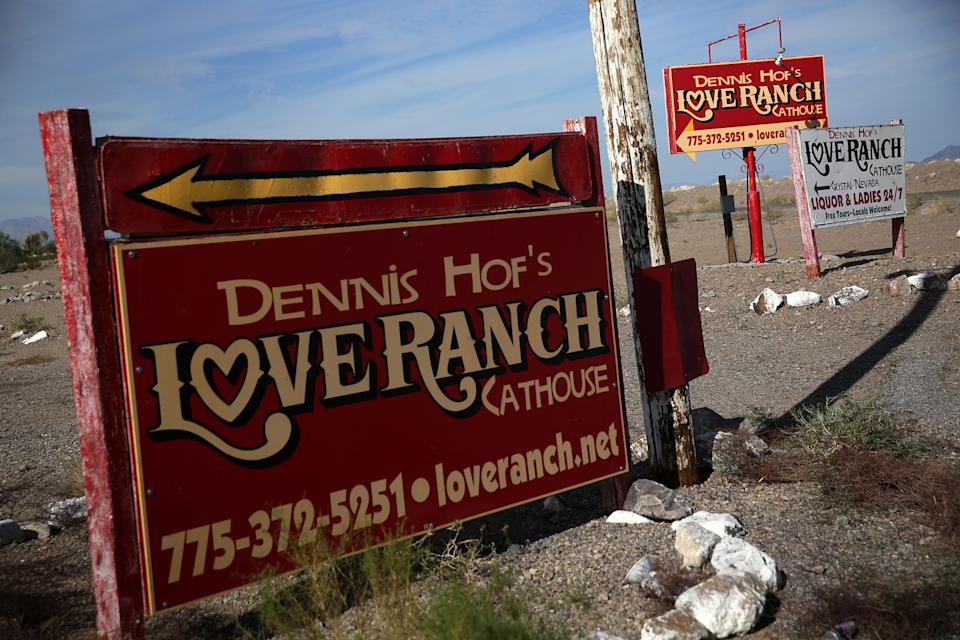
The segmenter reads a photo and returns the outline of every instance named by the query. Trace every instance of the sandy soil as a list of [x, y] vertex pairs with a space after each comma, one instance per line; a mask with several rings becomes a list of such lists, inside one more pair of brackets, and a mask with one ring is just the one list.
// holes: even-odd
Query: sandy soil
[[[930, 270], [951, 274], [960, 271], [960, 209], [951, 195], [932, 213], [911, 215], [907, 222], [908, 260], [889, 260], [889, 223], [870, 223], [822, 232], [821, 249], [840, 258], [823, 262], [825, 277], [813, 283], [805, 280], [802, 261], [783, 259], [800, 255], [796, 221], [785, 215], [775, 220], [766, 239], [776, 237], [775, 261], [762, 266], [727, 265], [719, 218], [695, 221], [681, 215], [668, 228], [673, 259], [697, 258], [704, 333], [711, 372], [691, 385], [693, 405], [735, 420], [757, 406], [777, 414], [842, 393], [883, 398], [913, 437], [939, 442], [937, 456], [956, 459], [960, 452], [960, 343], [960, 292], [888, 297], [882, 287], [896, 273]], [[909, 513], [854, 513], [844, 520], [821, 505], [812, 486], [732, 482], [713, 476], [707, 483], [681, 492], [696, 509], [731, 511], [742, 518], [751, 540], [779, 560], [789, 580], [759, 638], [815, 638], [836, 621], [824, 620], [820, 630], [803, 626], [820, 587], [850, 584], [869, 571], [898, 573], [922, 582], [936, 563], [936, 536]], [[0, 519], [41, 520], [45, 503], [83, 492], [61, 303], [56, 301], [0, 305], [0, 395]], [[593, 488], [561, 497], [567, 508], [558, 516], [548, 517], [539, 505], [529, 505], [495, 517], [494, 525], [509, 523], [517, 551], [494, 559], [508, 564], [536, 602], [574, 591], [589, 605], [547, 608], [576, 626], [636, 637], [652, 605], [621, 584], [626, 571], [642, 554], [672, 555], [672, 533], [666, 525], [639, 530], [604, 525]], [[49, 539], [0, 548], [0, 637], [93, 638], [95, 617], [85, 528], [78, 524]], [[251, 604], [254, 596], [248, 589], [161, 617], [149, 624], [151, 637], [220, 637]], [[746, 310], [750, 299], [765, 285], [782, 292], [805, 288], [827, 295], [850, 283], [870, 289], [869, 298], [849, 308], [835, 309], [822, 305], [759, 317]], [[631, 438], [640, 444], [644, 439], [629, 321], [619, 320]], [[6, 339], [18, 315], [41, 316], [50, 326], [52, 338], [31, 346]], [[0, 276], [0, 286], [20, 287], [36, 280], [58, 281], [54, 267]], [[748, 254], [744, 221], [737, 223], [741, 259]]]

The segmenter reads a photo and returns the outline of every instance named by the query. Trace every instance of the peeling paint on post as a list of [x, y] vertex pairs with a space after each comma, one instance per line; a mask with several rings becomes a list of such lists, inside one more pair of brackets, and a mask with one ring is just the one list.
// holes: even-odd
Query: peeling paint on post
[[86, 494], [98, 638], [113, 640], [143, 637], [143, 602], [139, 574], [140, 562], [136, 541], [129, 536], [135, 522], [116, 329], [112, 307], [95, 302], [112, 299], [107, 263], [107, 253], [88, 112], [75, 108], [41, 113], [39, 117], [49, 186], [53, 230], [58, 250], [58, 263], [63, 292], [64, 314], [73, 375], [73, 387]]
[[[652, 115], [644, 66], [636, 7], [633, 0], [587, 0], [612, 179], [617, 207], [627, 280], [629, 304], [635, 318], [636, 310], [631, 274], [637, 269], [670, 263]], [[699, 481], [688, 386], [649, 394], [642, 388], [644, 376], [639, 338], [634, 340], [640, 377], [646, 434], [651, 465], [658, 477], [669, 484], [691, 485]]]

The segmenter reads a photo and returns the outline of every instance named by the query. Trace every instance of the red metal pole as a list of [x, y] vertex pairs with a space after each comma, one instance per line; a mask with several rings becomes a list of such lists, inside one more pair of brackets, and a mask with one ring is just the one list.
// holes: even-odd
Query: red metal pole
[[[751, 259], [753, 263], [761, 263], [765, 261], [763, 241], [761, 210], [759, 194], [756, 187], [756, 171], [755, 148], [746, 146], [743, 150], [748, 174], [748, 205], [752, 252]], [[741, 60], [747, 60], [746, 34], [745, 23], [738, 23], [738, 30]]]

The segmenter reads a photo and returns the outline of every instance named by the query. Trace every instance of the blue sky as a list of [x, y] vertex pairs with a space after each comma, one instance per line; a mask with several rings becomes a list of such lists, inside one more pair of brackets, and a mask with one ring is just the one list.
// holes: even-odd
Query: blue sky
[[[408, 0], [137, 1], [91, 0], [83, 2], [0, 0], [0, 175], [0, 218], [50, 215], [36, 116], [41, 111], [65, 107], [86, 107], [91, 113], [94, 135], [319, 139], [480, 135], [560, 130], [564, 118], [599, 114], [599, 101], [585, 0]], [[899, 116], [906, 120], [907, 158], [917, 161], [960, 139], [955, 110], [960, 101], [960, 4], [954, 0], [928, 1], [777, 2], [768, 0], [683, 2], [640, 0], [638, 7], [664, 184], [712, 183], [720, 173], [740, 178], [739, 161], [722, 159], [719, 152], [700, 153], [697, 163], [668, 153], [662, 82], [662, 67], [706, 61], [706, 42], [734, 32], [739, 21], [754, 25], [781, 15], [787, 55], [825, 54], [830, 121], [834, 126], [879, 123]], [[766, 27], [749, 35], [749, 57], [773, 57], [777, 46], [775, 27]], [[763, 158], [767, 175], [778, 176], [788, 173], [785, 152]], [[715, 59], [737, 59], [736, 39], [714, 48]]]

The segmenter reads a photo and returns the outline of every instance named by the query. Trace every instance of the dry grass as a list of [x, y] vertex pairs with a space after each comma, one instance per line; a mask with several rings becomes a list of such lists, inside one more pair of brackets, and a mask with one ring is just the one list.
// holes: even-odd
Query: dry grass
[[930, 574], [923, 580], [907, 579], [903, 576], [880, 575], [866, 570], [854, 583], [819, 589], [817, 605], [806, 612], [805, 618], [810, 629], [822, 628], [825, 621], [855, 620], [861, 631], [860, 638], [875, 640], [941, 640], [954, 637], [960, 623], [960, 556], [953, 547], [936, 554], [936, 561], [929, 564]]
[[41, 364], [54, 361], [55, 358], [47, 355], [35, 354], [30, 356], [19, 358], [6, 363], [6, 365], [12, 367]]
[[277, 579], [267, 575], [262, 583], [257, 623], [240, 630], [239, 635], [248, 639], [274, 636], [341, 640], [361, 638], [421, 638], [425, 640], [463, 640], [489, 638], [543, 639], [568, 637], [569, 633], [534, 615], [528, 607], [525, 595], [515, 590], [511, 577], [479, 562], [479, 556], [484, 550], [478, 540], [462, 540], [455, 536], [423, 536], [412, 541], [398, 541], [345, 558], [341, 557], [345, 541], [335, 549], [325, 547], [322, 542], [294, 559], [303, 568], [297, 576]]
[[960, 537], [960, 495], [954, 488], [960, 469], [958, 464], [920, 458], [921, 448], [903, 437], [891, 413], [875, 400], [855, 400], [843, 397], [838, 403], [813, 406], [794, 413], [794, 425], [781, 440], [788, 452], [749, 460], [742, 470], [744, 476], [771, 482], [815, 481], [819, 483], [825, 500], [833, 506], [878, 511], [895, 509], [912, 511], [920, 521], [947, 536]]
[[955, 213], [958, 209], [957, 201], [952, 199], [941, 196], [936, 196], [931, 199], [922, 202], [917, 209], [917, 212], [923, 215], [942, 215]]

